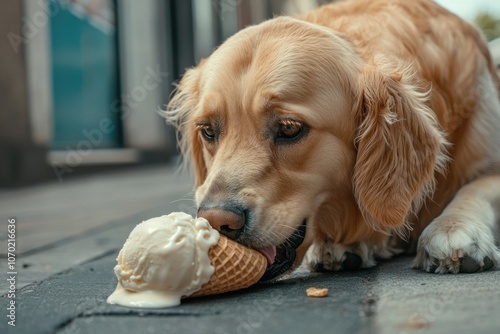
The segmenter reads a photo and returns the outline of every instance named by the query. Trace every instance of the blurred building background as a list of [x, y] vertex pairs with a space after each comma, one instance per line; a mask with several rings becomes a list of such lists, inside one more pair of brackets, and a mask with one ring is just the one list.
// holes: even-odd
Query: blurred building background
[[[260, 22], [277, 14], [295, 14], [309, 10], [329, 0], [46, 0], [8, 0], [0, 4], [0, 137], [0, 186], [14, 186], [28, 184], [42, 180], [59, 180], [80, 171], [169, 160], [176, 155], [175, 135], [156, 112], [167, 103], [175, 81], [179, 79], [186, 68], [194, 65], [200, 58], [208, 56], [217, 45], [243, 27]], [[496, 21], [492, 22], [483, 17], [483, 21], [491, 26]]]
[[208, 55], [218, 44], [241, 28], [284, 12], [307, 10], [316, 0], [298, 1], [299, 5], [291, 5], [285, 0], [152, 0], [13, 0], [2, 2], [0, 12], [0, 99], [2, 106], [0, 113], [0, 186], [24, 185], [43, 180], [60, 179], [80, 171], [100, 167], [135, 164], [167, 160], [176, 154], [175, 135], [156, 112], [167, 103], [174, 81], [178, 80], [186, 68], [194, 65], [199, 59]]

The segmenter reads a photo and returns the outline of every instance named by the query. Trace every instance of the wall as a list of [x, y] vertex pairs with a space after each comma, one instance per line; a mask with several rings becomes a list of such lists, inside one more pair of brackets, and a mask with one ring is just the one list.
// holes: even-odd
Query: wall
[[28, 104], [28, 95], [25, 60], [26, 54], [26, 45], [22, 40], [22, 25], [23, 1], [4, 1], [0, 13], [0, 146], [0, 186], [8, 186], [18, 184], [24, 184], [44, 179], [51, 176], [51, 170], [45, 162], [47, 148], [42, 145], [35, 144], [31, 134]]

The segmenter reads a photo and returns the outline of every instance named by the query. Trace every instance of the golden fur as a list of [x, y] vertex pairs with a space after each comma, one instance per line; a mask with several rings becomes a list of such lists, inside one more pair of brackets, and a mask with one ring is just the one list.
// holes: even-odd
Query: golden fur
[[[456, 223], [437, 219], [461, 187], [486, 175], [500, 176], [500, 114], [498, 98], [499, 80], [484, 39], [474, 27], [428, 0], [351, 0], [327, 5], [298, 18], [280, 17], [246, 28], [227, 40], [209, 57], [187, 71], [168, 107], [167, 118], [179, 127], [181, 148], [185, 155], [192, 158], [196, 173], [196, 204], [236, 201], [252, 211], [251, 220], [238, 240], [252, 247], [259, 248], [281, 244], [307, 218], [308, 230], [306, 241], [299, 250], [299, 261], [312, 243], [306, 259], [312, 269], [316, 263], [330, 263], [326, 269], [338, 269], [346, 251], [358, 253], [363, 258], [363, 267], [373, 266], [375, 257], [389, 257], [397, 251], [388, 245], [388, 234], [396, 234], [415, 244], [424, 229], [436, 218], [436, 230], [444, 234]], [[433, 255], [433, 239], [430, 235], [422, 245], [415, 266], [430, 271], [433, 264], [441, 266], [440, 272], [457, 272], [456, 249], [465, 249], [465, 256], [474, 252], [466, 247], [463, 236], [442, 255]], [[308, 132], [296, 142], [280, 144], [273, 138], [276, 125], [290, 120], [303, 123]], [[493, 243], [474, 255], [478, 263], [487, 255], [499, 266], [500, 254]], [[484, 223], [492, 237], [498, 229], [498, 217]], [[199, 131], [205, 128], [216, 132], [217, 140], [207, 141]], [[500, 201], [500, 181], [496, 177], [498, 191], [484, 201]], [[467, 201], [456, 205], [467, 213]], [[483, 183], [473, 183], [474, 190]]]

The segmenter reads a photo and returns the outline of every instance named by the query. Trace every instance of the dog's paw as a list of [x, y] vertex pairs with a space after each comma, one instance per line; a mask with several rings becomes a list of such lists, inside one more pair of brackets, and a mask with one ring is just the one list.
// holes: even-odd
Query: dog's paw
[[413, 268], [420, 269], [428, 272], [437, 273], [469, 273], [492, 269], [500, 269], [500, 250], [495, 246], [493, 234], [489, 228], [480, 222], [469, 220], [463, 216], [448, 215], [439, 217], [430, 224], [424, 231], [420, 237], [418, 245], [417, 255], [413, 264]]
[[326, 241], [314, 242], [308, 250], [305, 256], [304, 263], [305, 267], [311, 271], [317, 271], [321, 272], [325, 271], [354, 270], [376, 266], [373, 249], [364, 243], [358, 243], [354, 245], [347, 246], [327, 240]]

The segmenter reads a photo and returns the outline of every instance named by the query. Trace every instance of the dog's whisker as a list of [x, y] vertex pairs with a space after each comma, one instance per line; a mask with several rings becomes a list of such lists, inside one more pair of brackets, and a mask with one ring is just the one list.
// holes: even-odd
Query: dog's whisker
[[185, 198], [180, 198], [182, 199], [178, 199], [170, 202], [170, 204], [174, 204], [176, 203], [185, 201], [194, 202], [194, 200], [193, 199]]

